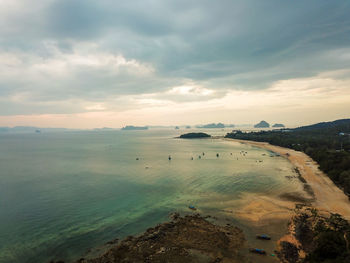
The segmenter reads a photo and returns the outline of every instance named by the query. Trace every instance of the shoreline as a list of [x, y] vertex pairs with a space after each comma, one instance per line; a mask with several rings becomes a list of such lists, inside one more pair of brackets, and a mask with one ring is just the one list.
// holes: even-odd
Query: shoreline
[[[315, 208], [324, 213], [337, 213], [342, 215], [346, 220], [350, 220], [350, 203], [346, 195], [322, 172], [318, 168], [318, 164], [304, 153], [290, 149], [272, 145], [265, 142], [260, 142], [217, 137], [210, 139], [222, 139], [227, 141], [236, 142], [265, 149], [278, 154], [282, 157], [288, 159], [299, 175], [299, 180], [305, 185], [310, 187], [309, 192], [304, 186], [304, 198], [310, 206]], [[291, 221], [295, 214], [295, 210], [296, 204], [302, 202], [290, 199], [276, 198], [265, 196], [248, 195], [244, 196], [245, 205], [240, 209], [235, 211], [235, 215], [244, 221], [252, 223], [256, 229], [266, 229], [275, 233], [275, 237], [279, 236], [277, 240], [266, 247], [268, 251], [275, 251], [281, 253], [281, 243], [286, 242], [296, 245], [294, 247], [301, 247], [299, 240], [291, 233], [289, 227], [283, 234], [277, 226], [283, 224], [287, 228], [287, 222]], [[263, 262], [275, 262], [276, 258], [267, 257], [269, 258], [261, 258]], [[91, 261], [87, 259], [78, 262], [101, 262], [97, 259], [102, 259], [103, 255]], [[154, 251], [150, 254], [158, 255], [164, 253], [163, 247], [158, 251]], [[232, 216], [232, 211], [230, 206], [227, 211], [222, 212], [227, 216]], [[256, 259], [256, 255], [249, 254], [245, 254], [246, 259]], [[131, 238], [139, 238], [145, 235], [147, 231], [143, 234], [134, 236]], [[249, 245], [260, 245], [259, 240]], [[281, 235], [276, 235], [278, 231]], [[167, 222], [162, 224], [167, 225]], [[305, 195], [309, 197], [308, 200]]]
[[[312, 198], [303, 205], [294, 202], [294, 208], [287, 205], [284, 206], [282, 216], [277, 216], [273, 211], [277, 211], [281, 206], [277, 206], [272, 202], [281, 201], [276, 199], [271, 199], [271, 204], [257, 200], [255, 205], [253, 201], [244, 209], [242, 219], [257, 219], [256, 211], [262, 210], [261, 217], [266, 217], [269, 213], [269, 209], [271, 209], [270, 214], [274, 214], [274, 218], [287, 219], [288, 221], [288, 229], [286, 233], [281, 235], [275, 244], [279, 255], [280, 262], [295, 262], [288, 259], [291, 255], [302, 260], [306, 257], [305, 244], [297, 233], [296, 228], [300, 227], [299, 219], [306, 215], [305, 211], [315, 209], [320, 216], [324, 218], [330, 218], [331, 214], [340, 214], [345, 220], [350, 221], [350, 203], [348, 198], [343, 191], [334, 184], [327, 175], [320, 170], [318, 164], [310, 157], [304, 153], [291, 149], [273, 145], [266, 142], [262, 142], [234, 139], [224, 138], [224, 140], [236, 142], [257, 147], [274, 152], [287, 159], [294, 167], [299, 179], [304, 186], [304, 192], [308, 194]], [[260, 218], [255, 222], [259, 223]], [[308, 219], [310, 222], [310, 214]], [[284, 204], [288, 204], [286, 201]]]
[[350, 203], [348, 197], [331, 181], [329, 177], [320, 170], [319, 170], [318, 165], [313, 159], [304, 153], [296, 151], [291, 149], [273, 145], [266, 142], [260, 142], [225, 138], [224, 140], [242, 143], [265, 149], [279, 154], [290, 161], [295, 168], [297, 168], [301, 176], [311, 188], [314, 193], [314, 200], [311, 201], [312, 206], [319, 210], [339, 214], [343, 216], [346, 220], [350, 220]]

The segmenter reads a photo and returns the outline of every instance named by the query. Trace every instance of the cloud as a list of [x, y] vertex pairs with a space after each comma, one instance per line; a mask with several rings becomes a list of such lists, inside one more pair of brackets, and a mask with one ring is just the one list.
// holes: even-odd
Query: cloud
[[[155, 107], [177, 107], [193, 111], [219, 107], [231, 109], [233, 104], [242, 108], [254, 101], [255, 94], [272, 101], [277, 93], [286, 100], [288, 96], [294, 97], [292, 84], [310, 101], [310, 105], [325, 93], [336, 94], [343, 81], [347, 81], [347, 73], [339, 74], [350, 69], [350, 41], [348, 37], [350, 30], [350, 2], [321, 0], [293, 1], [225, 0], [218, 2], [206, 0], [200, 2], [192, 0], [163, 1], [159, 0], [118, 1], [104, 0], [49, 0], [45, 1], [23, 0], [0, 0], [0, 115], [67, 114], [81, 114], [95, 112], [123, 112]], [[328, 79], [325, 74], [337, 73]], [[290, 105], [298, 102], [290, 99]]]

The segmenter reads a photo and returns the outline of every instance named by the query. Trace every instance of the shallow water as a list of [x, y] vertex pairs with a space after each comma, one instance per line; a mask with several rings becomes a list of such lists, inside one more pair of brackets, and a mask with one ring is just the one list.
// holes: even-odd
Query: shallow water
[[[177, 211], [186, 212], [188, 205], [195, 205], [201, 212], [214, 214], [226, 208], [226, 201], [237, 201], [237, 207], [243, 193], [250, 193], [276, 196], [284, 191], [300, 190], [300, 185], [284, 177], [293, 173], [292, 165], [282, 157], [271, 157], [268, 151], [242, 144], [214, 139], [184, 140], [173, 138], [184, 132], [176, 130], [149, 130], [143, 131], [74, 132], [31, 134], [0, 134], [0, 262], [47, 262], [51, 259], [72, 260], [84, 255], [89, 248], [99, 246], [112, 239], [142, 232], [147, 228], [168, 219], [169, 212]], [[225, 134], [223, 130], [212, 130], [208, 133]], [[245, 157], [240, 151], [248, 151]], [[168, 160], [170, 154], [173, 160]], [[216, 153], [220, 154], [218, 159]]]

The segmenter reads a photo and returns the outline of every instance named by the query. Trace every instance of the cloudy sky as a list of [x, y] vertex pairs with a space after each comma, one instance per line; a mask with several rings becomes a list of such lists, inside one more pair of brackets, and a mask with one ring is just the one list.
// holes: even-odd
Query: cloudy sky
[[188, 0], [142, 0], [138, 1], [94, 0], [0, 0], [0, 126], [33, 125], [44, 127], [68, 127], [72, 128], [119, 127], [129, 124], [138, 125], [177, 125], [215, 122], [236, 123], [254, 123], [263, 119], [272, 123], [281, 122], [291, 126], [350, 117], [350, 1], [326, 0], [226, 0], [215, 1], [209, 0], [194, 1]]

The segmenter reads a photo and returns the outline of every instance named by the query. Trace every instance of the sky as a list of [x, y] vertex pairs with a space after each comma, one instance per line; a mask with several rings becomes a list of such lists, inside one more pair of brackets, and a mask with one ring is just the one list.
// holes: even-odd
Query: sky
[[263, 0], [200, 0], [142, 0], [138, 1], [94, 0], [0, 0], [0, 126], [24, 126], [81, 128], [112, 127], [116, 128], [128, 125], [179, 125], [218, 122], [239, 124], [256, 123], [261, 120], [295, 126], [350, 117], [350, 1], [326, 0]]

